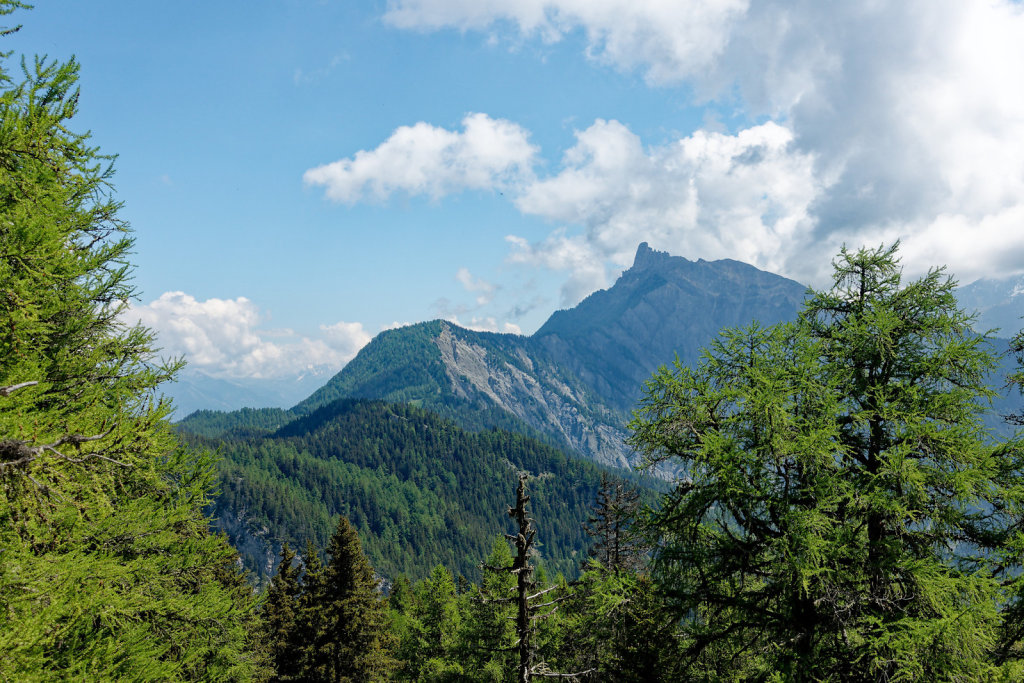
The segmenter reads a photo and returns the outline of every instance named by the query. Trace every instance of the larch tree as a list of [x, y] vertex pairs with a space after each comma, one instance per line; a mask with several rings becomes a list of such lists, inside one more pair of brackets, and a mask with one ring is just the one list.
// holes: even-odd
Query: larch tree
[[[510, 601], [494, 599], [510, 597], [515, 588], [516, 578], [507, 572], [484, 571], [477, 594], [468, 603], [466, 613], [462, 621], [459, 639], [466, 674], [472, 676], [477, 680], [493, 683], [510, 683], [515, 680], [515, 664], [516, 638], [513, 606]], [[495, 537], [491, 551], [483, 562], [483, 566], [500, 567], [511, 567], [514, 558], [504, 537]]]
[[[215, 479], [209, 455], [180, 448], [166, 418], [170, 408], [157, 394], [158, 384], [173, 377], [179, 363], [155, 363], [153, 333], [121, 322], [133, 293], [129, 257], [133, 239], [111, 189], [112, 161], [71, 128], [78, 106], [77, 61], [23, 60], [20, 75], [11, 74], [9, 52], [0, 57], [0, 566], [0, 678], [7, 680], [241, 680], [256, 677], [259, 667], [247, 637], [253, 595], [234, 565], [235, 552], [221, 539], [210, 535], [204, 512]], [[0, 0], [0, 16], [7, 17], [22, 4]]]
[[690, 661], [718, 677], [780, 676], [790, 680], [974, 680], [1017, 664], [997, 657], [1015, 576], [1020, 577], [1019, 553], [1022, 489], [1020, 443], [996, 443], [981, 421], [992, 392], [986, 382], [997, 361], [987, 339], [970, 331], [971, 319], [956, 306], [953, 281], [938, 269], [905, 283], [894, 247], [842, 252], [836, 260], [832, 288], [811, 294], [797, 323], [726, 331], [712, 344], [697, 367], [662, 368], [650, 382], [632, 424], [632, 442], [649, 464], [674, 459], [685, 474], [653, 519], [660, 536], [654, 572], [683, 622]]

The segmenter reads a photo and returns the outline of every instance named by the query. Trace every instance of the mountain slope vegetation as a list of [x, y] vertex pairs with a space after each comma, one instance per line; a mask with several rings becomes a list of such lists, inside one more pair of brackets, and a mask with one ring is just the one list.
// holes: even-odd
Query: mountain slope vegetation
[[478, 578], [477, 564], [486, 556], [496, 535], [507, 529], [505, 503], [520, 470], [535, 475], [535, 508], [541, 526], [540, 549], [543, 562], [550, 570], [574, 576], [588, 541], [582, 527], [600, 484], [603, 469], [520, 434], [494, 429], [471, 432], [416, 406], [344, 398], [294, 419], [270, 434], [244, 429], [280, 416], [269, 411], [228, 414], [219, 418], [225, 430], [212, 438], [211, 415], [190, 417], [179, 428], [186, 431], [194, 421], [208, 435], [182, 433], [196, 446], [216, 446], [220, 448], [222, 490], [213, 507], [216, 524], [241, 551], [247, 566], [260, 577], [269, 575], [282, 542], [301, 549], [308, 540], [323, 546], [339, 514], [349, 518], [363, 540], [371, 562], [386, 578], [402, 574], [422, 578], [438, 563], [468, 577]]

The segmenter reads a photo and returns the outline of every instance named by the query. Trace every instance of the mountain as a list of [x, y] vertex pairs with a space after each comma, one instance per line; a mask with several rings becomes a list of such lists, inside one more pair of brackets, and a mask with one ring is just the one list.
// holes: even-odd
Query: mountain
[[[610, 288], [593, 293], [574, 308], [556, 312], [532, 337], [471, 331], [445, 321], [431, 321], [379, 333], [342, 371], [290, 409], [273, 408], [194, 412], [178, 424], [183, 437], [221, 452], [222, 495], [215, 502], [218, 529], [225, 531], [254, 571], [264, 577], [272, 570], [280, 543], [325, 542], [335, 514], [348, 514], [365, 539], [372, 562], [387, 577], [403, 572], [419, 576], [438, 562], [469, 575], [503, 525], [503, 513], [518, 469], [539, 475], [537, 518], [548, 525], [546, 559], [555, 570], [570, 571], [586, 543], [579, 533], [602, 465], [624, 468], [637, 462], [626, 442], [629, 413], [655, 369], [677, 357], [690, 364], [722, 328], [758, 322], [767, 325], [795, 318], [805, 296], [805, 286], [733, 260], [692, 261], [653, 250], [641, 243], [633, 265]], [[998, 399], [988, 425], [1002, 434], [1009, 429], [999, 415], [1024, 411], [1024, 403], [1016, 396]], [[1014, 365], [1004, 354], [997, 376], [1004, 376]], [[993, 351], [1005, 353], [1007, 340], [993, 339]]]
[[641, 394], [643, 384], [660, 365], [670, 363], [677, 354], [684, 363], [695, 363], [701, 351], [724, 327], [744, 326], [756, 320], [765, 326], [793, 319], [802, 304], [807, 288], [799, 283], [734, 260], [694, 261], [653, 250], [645, 242], [639, 245], [633, 264], [611, 288], [594, 292], [573, 309], [556, 311], [531, 339], [553, 363], [568, 368], [606, 402], [623, 412], [631, 411]]
[[956, 293], [960, 306], [967, 310], [978, 313], [978, 320], [975, 327], [980, 331], [998, 329], [999, 336], [1006, 338], [1011, 337], [1024, 327], [1024, 275], [997, 279], [983, 278], [959, 288]]
[[327, 381], [332, 373], [327, 367], [313, 367], [300, 374], [283, 378], [218, 378], [197, 370], [185, 369], [174, 381], [161, 385], [161, 391], [174, 402], [174, 420], [180, 420], [198, 410], [215, 410], [230, 411], [248, 407], [290, 407], [307, 397]]
[[455, 421], [464, 428], [474, 430], [495, 427], [520, 432], [585, 455], [598, 463], [622, 467], [630, 465], [631, 450], [624, 443], [625, 414], [609, 405], [565, 368], [554, 363], [525, 336], [469, 331], [445, 321], [433, 321], [381, 332], [340, 373], [293, 410], [303, 415], [340, 398], [366, 398], [415, 404]]
[[659, 365], [671, 362], [677, 354], [686, 362], [695, 362], [700, 351], [722, 327], [748, 324], [755, 320], [767, 325], [795, 317], [807, 289], [798, 283], [733, 260], [693, 261], [652, 250], [645, 242], [639, 246], [634, 263], [611, 288], [595, 292], [573, 309], [558, 311], [531, 337], [470, 331], [444, 321], [434, 321], [383, 332], [367, 345], [344, 369], [295, 409], [303, 414], [341, 398], [368, 398], [416, 404], [452, 419], [465, 428], [476, 429], [495, 426], [537, 436], [603, 464], [623, 467], [636, 464], [636, 457], [625, 442], [625, 426], [642, 387]]

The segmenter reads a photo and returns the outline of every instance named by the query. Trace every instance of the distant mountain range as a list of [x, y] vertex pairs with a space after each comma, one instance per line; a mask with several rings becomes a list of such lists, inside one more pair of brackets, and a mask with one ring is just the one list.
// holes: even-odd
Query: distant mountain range
[[[533, 336], [523, 336], [472, 331], [439, 320], [383, 331], [334, 377], [321, 367], [291, 379], [223, 379], [187, 371], [176, 384], [163, 387], [174, 399], [179, 419], [198, 409], [233, 410], [243, 407], [289, 407], [302, 415], [342, 397], [412, 403], [437, 413], [469, 429], [496, 427], [522, 432], [609, 466], [628, 466], [636, 462], [625, 442], [625, 426], [647, 380], [659, 366], [679, 357], [684, 363], [695, 363], [701, 350], [724, 328], [758, 322], [767, 325], [795, 318], [808, 289], [802, 284], [734, 260], [694, 261], [654, 250], [642, 242], [631, 265], [610, 288], [594, 292], [574, 308], [556, 311]], [[1024, 325], [1024, 277], [979, 281], [957, 290], [962, 307], [979, 312], [978, 330], [998, 328], [1006, 339]]]
[[228, 378], [216, 377], [187, 367], [179, 375], [176, 381], [161, 385], [162, 392], [173, 400], [175, 409], [172, 419], [179, 420], [198, 410], [232, 411], [247, 407], [290, 407], [304, 399], [321, 386], [335, 373], [327, 367], [312, 367], [300, 374], [283, 378]]
[[957, 298], [962, 308], [977, 313], [978, 319], [975, 328], [980, 331], [996, 329], [999, 337], [1010, 338], [1024, 327], [1024, 276], [993, 279], [981, 279], [957, 289]]

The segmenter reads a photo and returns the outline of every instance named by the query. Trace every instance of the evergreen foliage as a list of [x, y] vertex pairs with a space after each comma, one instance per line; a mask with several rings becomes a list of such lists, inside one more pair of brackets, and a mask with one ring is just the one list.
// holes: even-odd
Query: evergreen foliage
[[[341, 400], [287, 424], [270, 436], [211, 440], [184, 435], [196, 444], [220, 449], [222, 492], [213, 510], [233, 539], [250, 529], [267, 528], [266, 538], [298, 545], [309, 539], [322, 546], [330, 536], [334, 515], [347, 515], [364, 540], [371, 563], [388, 579], [403, 574], [419, 580], [439, 565], [478, 581], [478, 562], [490, 549], [493, 530], [503, 526], [504, 499], [518, 469], [536, 473], [537, 514], [548, 520], [543, 544], [538, 548], [550, 570], [575, 576], [588, 539], [581, 526], [600, 482], [601, 469], [519, 435], [495, 430], [471, 433], [416, 407], [368, 401]], [[246, 564], [257, 573], [265, 571], [266, 558], [248, 555]], [[227, 524], [242, 509], [247, 513], [244, 530]]]
[[648, 571], [649, 553], [642, 526], [639, 491], [621, 482], [606, 477], [599, 490], [586, 528], [594, 541], [588, 552], [590, 559], [584, 566], [585, 571], [570, 590], [562, 590], [567, 598], [552, 623], [547, 657], [563, 670], [593, 672], [593, 680], [634, 681], [685, 679], [679, 663], [677, 618], [665, 597], [650, 578]]
[[274, 432], [286, 425], [297, 417], [295, 413], [278, 408], [244, 408], [228, 413], [210, 410], [198, 410], [188, 416], [176, 425], [179, 430], [211, 438], [223, 436], [230, 438], [242, 438], [263, 436]]
[[389, 598], [393, 628], [399, 643], [396, 655], [402, 663], [397, 680], [433, 681], [462, 680], [467, 670], [472, 668], [462, 655], [463, 624], [466, 603], [465, 596], [458, 596], [454, 578], [446, 568], [439, 565], [413, 589], [404, 577], [397, 581]]
[[301, 643], [297, 638], [299, 634], [299, 602], [300, 596], [299, 569], [296, 563], [296, 556], [286, 542], [282, 548], [278, 569], [266, 591], [262, 619], [262, 638], [268, 654], [270, 665], [276, 673], [276, 680], [286, 681], [295, 680], [299, 673], [301, 662]]
[[311, 612], [311, 636], [304, 645], [308, 654], [304, 661], [303, 677], [307, 680], [358, 683], [386, 680], [394, 664], [390, 652], [392, 645], [385, 600], [378, 594], [372, 568], [362, 550], [359, 537], [345, 516], [341, 516], [327, 547], [328, 561], [319, 580], [306, 587], [309, 592], [308, 608]]
[[895, 247], [840, 253], [831, 289], [812, 293], [798, 322], [766, 329], [758, 326], [723, 332], [697, 368], [663, 368], [648, 385], [647, 394], [632, 424], [633, 442], [651, 463], [670, 458], [680, 462], [686, 475], [652, 519], [660, 538], [655, 574], [686, 627], [688, 660], [721, 678], [779, 677], [789, 680], [977, 680], [992, 675], [1019, 675], [1002, 625], [1016, 604], [1015, 583], [1020, 582], [1021, 450], [1018, 441], [997, 445], [981, 424], [985, 405], [992, 394], [984, 379], [997, 362], [985, 339], [970, 332], [970, 318], [956, 308], [952, 281], [938, 269], [909, 284], [902, 280]]
[[[1009, 353], [1017, 363], [1016, 370], [1008, 374], [1007, 379], [1009, 386], [1015, 387], [1020, 394], [1024, 397], [1024, 330], [1020, 330], [1010, 342]], [[1008, 422], [1019, 427], [1024, 425], [1024, 412], [1005, 416]]]
[[334, 683], [357, 683], [389, 680], [396, 663], [392, 655], [393, 639], [386, 601], [378, 592], [373, 570], [362, 551], [359, 537], [346, 518], [340, 517], [327, 549], [328, 562], [324, 565], [314, 545], [307, 544], [305, 572], [299, 582], [293, 562], [294, 555], [286, 545], [282, 552], [282, 561], [270, 585], [262, 614], [262, 632], [268, 636], [274, 670], [273, 681], [322, 681]]
[[[167, 423], [168, 406], [154, 397], [157, 384], [172, 377], [179, 364], [153, 365], [153, 336], [142, 327], [126, 328], [119, 320], [133, 294], [128, 256], [133, 242], [110, 185], [112, 162], [70, 127], [78, 107], [78, 63], [39, 59], [24, 61], [17, 81], [9, 68], [10, 52], [0, 57], [0, 567], [0, 678], [7, 680], [247, 680], [260, 670], [247, 635], [252, 592], [235, 567], [233, 550], [221, 539], [210, 535], [204, 509], [214, 480], [210, 456], [178, 447]], [[7, 16], [21, 4], [0, 0], [0, 16]]]
[[[516, 635], [513, 621], [514, 609], [512, 603], [483, 600], [481, 596], [504, 597], [510, 596], [515, 588], [515, 578], [510, 574], [498, 572], [484, 572], [478, 589], [470, 593], [471, 599], [464, 603], [466, 612], [461, 635], [467, 672], [480, 672], [480, 679], [497, 683], [514, 681]], [[503, 536], [494, 539], [491, 549], [484, 561], [485, 565], [497, 567], [511, 566], [513, 559], [509, 546]]]

